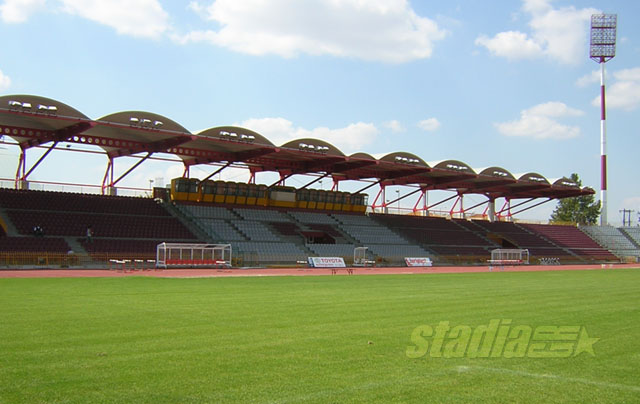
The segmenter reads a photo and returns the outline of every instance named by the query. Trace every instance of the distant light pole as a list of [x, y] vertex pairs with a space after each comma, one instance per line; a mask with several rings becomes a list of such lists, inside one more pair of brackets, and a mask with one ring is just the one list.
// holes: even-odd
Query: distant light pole
[[601, 86], [601, 160], [601, 209], [600, 224], [605, 226], [608, 222], [607, 217], [607, 198], [606, 194], [607, 188], [606, 136], [605, 80], [605, 63], [609, 60], [615, 57], [617, 18], [617, 14], [593, 14], [591, 18], [590, 53], [590, 58], [600, 64], [601, 68], [600, 76]]
[[398, 189], [396, 190], [398, 205], [398, 214], [400, 214], [400, 190]]

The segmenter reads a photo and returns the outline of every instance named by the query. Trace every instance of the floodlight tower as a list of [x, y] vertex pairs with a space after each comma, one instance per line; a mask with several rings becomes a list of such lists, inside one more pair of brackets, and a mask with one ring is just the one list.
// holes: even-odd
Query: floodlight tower
[[605, 63], [609, 60], [615, 57], [617, 18], [617, 14], [596, 14], [591, 16], [590, 54], [590, 58], [600, 64], [601, 70], [600, 74], [601, 86], [601, 193], [601, 208], [600, 225], [607, 225], [607, 199], [606, 195], [607, 187], [607, 182], [606, 141], [605, 75]]

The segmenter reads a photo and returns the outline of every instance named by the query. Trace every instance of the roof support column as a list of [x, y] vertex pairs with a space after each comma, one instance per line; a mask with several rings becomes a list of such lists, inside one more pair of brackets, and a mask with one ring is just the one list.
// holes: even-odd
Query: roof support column
[[417, 189], [413, 191], [404, 195], [400, 196], [395, 199], [390, 201], [386, 204], [391, 205], [392, 205], [397, 202], [401, 201], [401, 200], [411, 196], [419, 192], [421, 192], [421, 189]]
[[114, 159], [113, 157], [109, 157], [107, 168], [104, 175], [102, 183], [101, 190], [102, 195], [109, 194], [107, 195], [111, 195], [113, 194], [111, 189], [108, 189], [108, 180], [109, 178], [109, 183], [112, 183], [114, 175], [113, 176]]
[[[422, 211], [424, 216], [428, 216], [428, 212], [427, 208], [428, 202], [428, 190], [429, 188], [425, 186], [421, 186], [419, 191], [421, 192], [421, 193], [413, 208], [413, 212], [414, 214], [420, 211]], [[422, 202], [422, 207], [418, 209], [418, 205]]]
[[[496, 213], [498, 221], [501, 221], [502, 218], [505, 217], [508, 219], [511, 219], [511, 201], [509, 198], [505, 198], [505, 203], [504, 203], [502, 208], [497, 212]], [[502, 213], [506, 211], [507, 213], [505, 214]]]
[[21, 151], [15, 178], [15, 189], [28, 189], [28, 183], [24, 182], [20, 180], [23, 176], [23, 175], [26, 170], [26, 149], [21, 147]]
[[113, 163], [112, 166], [112, 177], [111, 181], [109, 185], [109, 188], [113, 188], [117, 182], [118, 183], [121, 180], [136, 168], [149, 158], [152, 154], [150, 151], [148, 154], [130, 168], [117, 179], [114, 182], [113, 177]]
[[[511, 205], [511, 201], [512, 200], [508, 199], [503, 207], [498, 213], [499, 217], [501, 217], [505, 216], [509, 218], [512, 218], [513, 214], [511, 210], [514, 208], [524, 205], [537, 199], [538, 198], [530, 198], [513, 206]], [[547, 202], [552, 199], [550, 197], [548, 200], [532, 206], [528, 208], [523, 209], [515, 213], [519, 213], [527, 210], [531, 208], [542, 204]], [[502, 213], [506, 210], [508, 211], [507, 215], [502, 215]], [[504, 208], [507, 207], [507, 209]]]
[[272, 184], [267, 187], [268, 189], [272, 188], [277, 185], [283, 186], [287, 185], [285, 183], [286, 179], [287, 179], [294, 175], [294, 173], [292, 172], [288, 172], [279, 171], [279, 173], [280, 179], [276, 182]]
[[[22, 176], [18, 172], [17, 176], [16, 181], [20, 183], [21, 187], [26, 186], [28, 189], [27, 182], [28, 184], [27, 178], [33, 171], [49, 154], [53, 150], [54, 150], [58, 143], [56, 140], [27, 172], [26, 169], [26, 149], [21, 145], [22, 150], [21, 155], [22, 167], [21, 165]], [[19, 167], [20, 170], [20, 164]]]
[[[385, 185], [379, 182], [380, 184], [380, 189], [373, 202], [371, 206], [372, 211], [375, 213], [376, 208], [380, 207], [383, 208], [383, 213], [387, 213], [387, 211], [386, 206], [387, 208], [386, 200]], [[377, 202], [380, 197], [382, 197], [382, 203], [379, 205], [377, 205]], [[360, 190], [358, 193], [361, 192]]]
[[457, 197], [458, 197], [457, 193], [456, 195], [454, 195], [445, 199], [434, 204], [426, 207], [427, 211], [428, 210], [439, 205]]
[[[449, 213], [451, 218], [453, 218], [455, 214], [459, 213], [462, 217], [460, 218], [464, 219], [465, 217], [465, 210], [463, 204], [463, 198], [464, 194], [457, 193], [457, 198]], [[460, 208], [459, 210], [455, 210], [458, 203], [459, 202], [460, 204]]]
[[[478, 203], [477, 204], [467, 208], [463, 210], [463, 213], [465, 213], [474, 209], [485, 204], [487, 204], [491, 201], [489, 200], [486, 201]], [[485, 211], [486, 213], [486, 208]], [[484, 217], [484, 212], [483, 215]]]
[[337, 192], [338, 190], [339, 192], [339, 182], [340, 180], [335, 177], [333, 177], [333, 185], [331, 189], [331, 191]]
[[495, 202], [495, 198], [490, 198], [487, 207], [483, 213], [483, 216], [486, 216], [488, 210], [488, 218], [490, 222], [495, 222], [496, 220]]

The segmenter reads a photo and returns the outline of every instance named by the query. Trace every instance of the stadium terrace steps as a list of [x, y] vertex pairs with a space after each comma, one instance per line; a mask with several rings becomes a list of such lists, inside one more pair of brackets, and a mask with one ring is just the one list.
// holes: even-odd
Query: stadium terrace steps
[[618, 258], [609, 251], [602, 247], [576, 226], [529, 224], [522, 224], [522, 226], [538, 233], [586, 261], [599, 260], [617, 260]]
[[472, 229], [455, 221], [442, 218], [437, 218], [402, 216], [372, 215], [379, 222], [395, 230], [409, 239], [439, 254], [448, 255], [488, 255], [490, 249], [498, 246], [482, 236], [480, 232], [481, 228]]
[[63, 237], [51, 237], [47, 236], [43, 237], [27, 236], [8, 236], [6, 237], [0, 237], [0, 252], [32, 252], [43, 253], [47, 252], [54, 253], [66, 253], [71, 249]]
[[[248, 263], [259, 265], [296, 262], [312, 255], [330, 255], [352, 259], [354, 247], [367, 246], [370, 254], [389, 263], [400, 264], [406, 256], [428, 256], [439, 262], [486, 262], [491, 249], [512, 245], [529, 249], [532, 256], [561, 258], [573, 261], [615, 261], [616, 257], [574, 226], [566, 235], [566, 226], [539, 225], [531, 225], [396, 215], [338, 213], [334, 212], [287, 210], [280, 208], [221, 206], [187, 203], [157, 203], [152, 199], [78, 194], [58, 192], [12, 190], [0, 189], [0, 214], [4, 214], [9, 235], [0, 235], [1, 240], [18, 238], [4, 243], [30, 249], [37, 243], [52, 243], [50, 247], [40, 247], [62, 252], [85, 249], [90, 256], [109, 255], [133, 256], [139, 253], [153, 254], [159, 242], [213, 242], [230, 243], [238, 257]], [[631, 227], [618, 232], [637, 247], [640, 243], [640, 231]], [[32, 233], [35, 224], [43, 227], [46, 235], [36, 242]], [[87, 225], [92, 225], [95, 236], [90, 244], [85, 238]], [[319, 244], [307, 243], [315, 239]]]
[[624, 227], [620, 229], [623, 234], [638, 248], [640, 248], [640, 227]]
[[[123, 253], [129, 253], [135, 250], [151, 256], [155, 255], [155, 246], [159, 241], [181, 240], [189, 243], [198, 239], [194, 234], [160, 204], [149, 198], [139, 198], [42, 191], [0, 189], [0, 207], [6, 211], [10, 223], [14, 225], [17, 233], [27, 236], [13, 241], [34, 240], [32, 244], [54, 241], [55, 245], [50, 245], [50, 251], [66, 253], [71, 250], [78, 257], [99, 253], [112, 253], [119, 249]], [[87, 226], [91, 226], [94, 234], [93, 243], [86, 245]], [[34, 226], [40, 226], [44, 231], [45, 237], [32, 237]], [[107, 239], [118, 239], [117, 247], [109, 247], [114, 242]], [[152, 245], [148, 241], [138, 242], [142, 240], [154, 240]]]
[[91, 226], [96, 236], [107, 237], [140, 238], [156, 238], [193, 240], [197, 238], [175, 218], [168, 216], [151, 216], [120, 214], [99, 214], [83, 212], [67, 212], [46, 210], [8, 210], [8, 214], [20, 234], [29, 235], [35, 226], [41, 226], [47, 235], [70, 236], [81, 236], [86, 234], [87, 227]]
[[245, 220], [243, 221], [237, 221], [233, 223], [233, 226], [249, 240], [254, 241], [282, 242], [282, 240], [264, 224], [262, 222], [249, 220]]
[[349, 257], [353, 257], [354, 251], [354, 244], [337, 244], [307, 244], [306, 247], [316, 255], [321, 256]]
[[0, 191], [0, 205], [6, 209], [35, 210], [42, 210], [72, 212], [81, 212], [95, 214], [125, 214], [147, 216], [169, 216], [169, 213], [152, 199], [139, 197], [111, 196], [50, 191], [26, 190], [19, 190], [3, 188]]
[[612, 226], [582, 226], [579, 228], [589, 236], [601, 246], [609, 250], [619, 258], [632, 257], [640, 257], [640, 250], [623, 231]]

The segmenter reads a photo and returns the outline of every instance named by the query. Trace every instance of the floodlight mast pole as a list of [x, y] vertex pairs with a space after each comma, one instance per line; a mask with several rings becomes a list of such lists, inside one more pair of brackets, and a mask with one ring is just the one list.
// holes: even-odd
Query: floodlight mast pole
[[601, 121], [600, 125], [601, 133], [601, 207], [600, 224], [605, 226], [608, 222], [607, 215], [607, 173], [606, 138], [606, 118], [605, 95], [605, 63], [615, 56], [615, 52], [617, 21], [617, 14], [595, 14], [591, 16], [591, 27], [590, 58], [600, 64], [601, 97]]
[[601, 105], [601, 117], [600, 121], [601, 143], [601, 219], [600, 224], [603, 226], [608, 224], [607, 215], [607, 160], [606, 137], [606, 127], [605, 84], [605, 62], [603, 59], [600, 63], [600, 75], [601, 89], [600, 93]]

